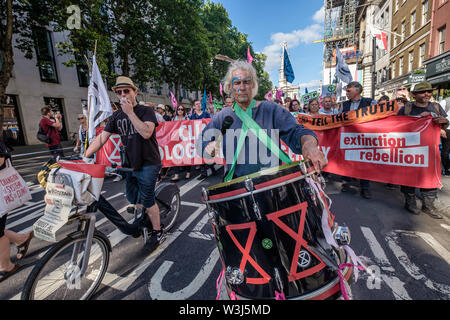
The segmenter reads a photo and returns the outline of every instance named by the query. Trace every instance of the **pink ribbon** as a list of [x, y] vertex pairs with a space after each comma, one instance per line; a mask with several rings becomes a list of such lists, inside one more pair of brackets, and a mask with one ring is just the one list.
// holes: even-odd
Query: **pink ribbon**
[[286, 300], [286, 298], [284, 292], [279, 293], [276, 289], [275, 292], [275, 300]]
[[362, 271], [364, 269], [363, 267], [351, 264], [341, 264], [339, 267], [338, 271], [338, 275], [340, 280], [340, 287], [342, 295], [344, 299], [345, 300], [349, 300], [349, 298], [347, 290], [345, 285], [344, 278], [341, 271], [343, 268], [350, 267], [355, 267], [356, 272], [355, 272], [356, 274], [358, 269], [360, 269]]
[[216, 287], [217, 295], [216, 300], [218, 300], [220, 299], [221, 289], [224, 277], [225, 269], [222, 269], [222, 270], [219, 275], [216, 282]]

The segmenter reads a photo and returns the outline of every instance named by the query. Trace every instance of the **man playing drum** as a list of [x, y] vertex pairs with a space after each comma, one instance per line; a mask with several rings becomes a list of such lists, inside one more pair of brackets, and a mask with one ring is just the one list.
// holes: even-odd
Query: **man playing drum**
[[[201, 151], [208, 156], [218, 152], [218, 145], [215, 141], [223, 129], [230, 129], [223, 139], [223, 153], [225, 157], [227, 174], [225, 181], [260, 171], [264, 168], [278, 166], [282, 160], [286, 159], [279, 150], [280, 139], [284, 141], [294, 153], [303, 155], [305, 159], [310, 159], [315, 169], [319, 171], [327, 165], [327, 161], [324, 155], [318, 148], [318, 140], [313, 131], [306, 129], [293, 118], [289, 111], [270, 101], [256, 102], [254, 98], [258, 91], [258, 82], [256, 71], [252, 65], [246, 62], [239, 60], [231, 63], [224, 81], [224, 89], [227, 94], [231, 94], [235, 101], [234, 106], [225, 108], [213, 118], [209, 125], [205, 127], [199, 140], [203, 144], [196, 149]], [[254, 133], [258, 133], [259, 139]], [[224, 122], [229, 124], [224, 126]]]

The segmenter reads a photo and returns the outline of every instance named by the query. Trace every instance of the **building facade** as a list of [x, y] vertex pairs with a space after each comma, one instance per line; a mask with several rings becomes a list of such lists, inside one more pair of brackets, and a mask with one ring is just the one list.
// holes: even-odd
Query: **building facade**
[[[45, 106], [49, 106], [53, 109], [58, 109], [63, 116], [63, 129], [61, 133], [62, 141], [70, 139], [74, 133], [78, 132], [79, 123], [76, 116], [82, 112], [83, 106], [87, 105], [87, 99], [89, 80], [88, 69], [82, 66], [67, 67], [62, 63], [69, 60], [67, 56], [60, 55], [56, 43], [67, 40], [63, 33], [55, 32], [42, 28], [37, 31], [34, 38], [36, 45], [34, 59], [27, 59], [20, 50], [14, 47], [14, 65], [12, 76], [6, 89], [6, 105], [2, 106], [4, 110], [4, 124], [3, 129], [9, 138], [9, 142], [13, 145], [32, 145], [41, 143], [36, 138], [39, 122], [41, 118], [40, 109]], [[169, 84], [155, 87], [149, 86], [141, 87], [138, 96], [139, 101], [167, 104], [171, 105]], [[182, 88], [180, 95], [184, 98], [180, 103], [189, 106], [194, 99], [201, 98], [199, 92], [189, 92]], [[108, 91], [112, 102], [117, 99], [112, 91]], [[121, 71], [116, 69], [116, 73]]]
[[444, 90], [450, 89], [450, 41], [447, 39], [450, 39], [450, 0], [433, 0], [432, 9], [430, 40], [429, 41], [429, 59], [424, 62], [426, 66], [426, 75], [427, 81], [431, 82], [434, 87], [438, 89], [438, 96], [443, 97], [445, 94]]
[[392, 18], [391, 27], [392, 35], [390, 39], [390, 65], [391, 79], [383, 83], [384, 91], [392, 96], [395, 88], [402, 86], [410, 86], [414, 83], [424, 79], [418, 73], [424, 73], [424, 62], [428, 59], [429, 53], [429, 41], [431, 21], [431, 16], [432, 0], [392, 0]]
[[388, 48], [386, 50], [377, 46], [375, 68], [376, 75], [375, 96], [377, 98], [388, 93], [384, 87], [384, 82], [391, 80], [390, 61], [390, 56], [391, 44], [390, 40], [392, 35], [391, 31], [392, 19], [392, 0], [382, 1], [379, 9], [376, 13], [374, 19], [374, 25], [382, 31], [386, 33], [387, 37], [387, 44]]

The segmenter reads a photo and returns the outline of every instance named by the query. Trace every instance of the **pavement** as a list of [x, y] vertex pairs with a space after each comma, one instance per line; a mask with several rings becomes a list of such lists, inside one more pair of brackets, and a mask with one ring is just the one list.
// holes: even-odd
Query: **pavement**
[[[12, 147], [15, 149], [11, 152], [13, 159], [16, 158], [32, 157], [40, 154], [41, 155], [45, 155], [46, 152], [49, 153], [48, 148], [46, 145], [42, 143], [42, 144], [33, 145], [21, 146], [16, 146]], [[68, 150], [73, 149], [74, 146], [72, 141], [63, 141], [65, 142], [61, 142], [63, 149]]]

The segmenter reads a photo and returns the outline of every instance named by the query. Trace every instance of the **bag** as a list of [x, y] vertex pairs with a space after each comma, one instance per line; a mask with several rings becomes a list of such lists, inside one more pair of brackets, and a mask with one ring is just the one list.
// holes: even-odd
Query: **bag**
[[32, 199], [31, 194], [27, 185], [23, 178], [20, 175], [12, 166], [9, 158], [6, 162], [6, 168], [0, 171], [0, 217], [17, 208], [21, 206], [26, 202]]
[[51, 141], [51, 137], [46, 134], [45, 133], [42, 128], [40, 124], [39, 123], [39, 128], [36, 137], [38, 140], [47, 144], [49, 144]]
[[47, 184], [48, 177], [51, 170], [55, 168], [59, 168], [60, 166], [56, 161], [55, 159], [51, 159], [45, 163], [40, 169], [40, 170], [37, 175], [37, 179], [40, 185], [45, 189]]

